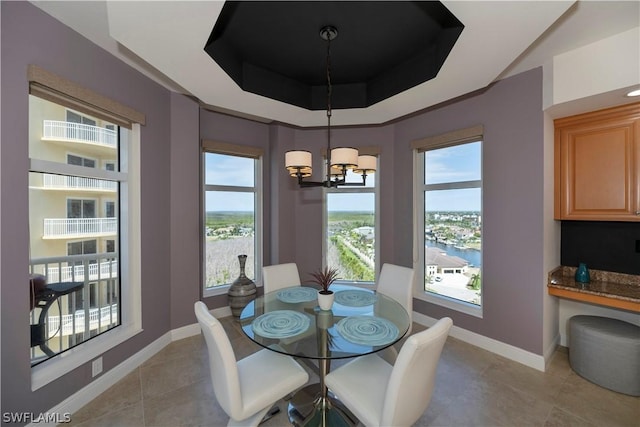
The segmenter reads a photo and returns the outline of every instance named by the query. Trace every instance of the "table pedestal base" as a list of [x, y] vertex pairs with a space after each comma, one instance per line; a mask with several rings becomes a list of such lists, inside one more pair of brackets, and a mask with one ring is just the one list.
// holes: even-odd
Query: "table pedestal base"
[[319, 384], [315, 383], [307, 386], [295, 393], [288, 406], [288, 414], [290, 422], [294, 425], [300, 427], [311, 427], [322, 426], [339, 427], [343, 426], [348, 427], [353, 427], [358, 424], [358, 420], [330, 391], [324, 398], [319, 391]]

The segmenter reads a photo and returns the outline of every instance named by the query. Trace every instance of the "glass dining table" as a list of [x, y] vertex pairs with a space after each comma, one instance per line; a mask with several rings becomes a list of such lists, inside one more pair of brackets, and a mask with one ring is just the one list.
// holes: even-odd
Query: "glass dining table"
[[254, 342], [267, 349], [290, 356], [318, 360], [319, 383], [310, 384], [295, 393], [289, 402], [288, 413], [290, 422], [297, 426], [354, 426], [359, 422], [327, 388], [324, 381], [332, 360], [352, 358], [380, 351], [399, 341], [408, 331], [410, 320], [408, 314], [401, 304], [391, 298], [367, 289], [344, 285], [333, 284], [331, 288], [334, 292], [335, 299], [331, 310], [320, 310], [317, 301], [317, 289], [303, 286], [296, 286], [273, 291], [255, 299], [242, 310], [240, 321], [243, 332]]

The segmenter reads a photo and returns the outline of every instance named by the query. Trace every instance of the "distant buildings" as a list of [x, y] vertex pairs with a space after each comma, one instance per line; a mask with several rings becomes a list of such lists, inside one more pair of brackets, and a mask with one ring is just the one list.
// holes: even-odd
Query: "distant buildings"
[[374, 227], [368, 226], [364, 226], [356, 228], [355, 228], [351, 231], [353, 231], [357, 233], [366, 239], [370, 240], [374, 239], [375, 235], [375, 232]]
[[450, 256], [443, 250], [439, 248], [426, 246], [425, 249], [425, 264], [427, 272], [425, 273], [428, 275], [442, 274], [459, 273], [466, 273], [469, 265], [468, 261], [456, 256]]

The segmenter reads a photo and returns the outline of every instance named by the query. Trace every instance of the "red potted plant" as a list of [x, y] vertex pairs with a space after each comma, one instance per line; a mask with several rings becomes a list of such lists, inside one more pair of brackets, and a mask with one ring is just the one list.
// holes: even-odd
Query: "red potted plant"
[[329, 289], [331, 285], [338, 277], [338, 270], [327, 266], [311, 274], [313, 278], [311, 282], [318, 284], [321, 288], [318, 292], [318, 301], [319, 305], [322, 310], [330, 310], [333, 303], [334, 297], [333, 291]]

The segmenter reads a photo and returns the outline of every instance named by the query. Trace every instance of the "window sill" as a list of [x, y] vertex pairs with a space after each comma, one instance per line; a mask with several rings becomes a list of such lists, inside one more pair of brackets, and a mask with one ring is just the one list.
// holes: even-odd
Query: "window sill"
[[71, 371], [92, 360], [125, 341], [142, 332], [142, 329], [133, 325], [116, 327], [113, 331], [107, 332], [50, 359], [32, 368], [31, 375], [31, 390], [34, 391], [50, 383]]
[[483, 318], [482, 307], [443, 296], [439, 296], [427, 293], [414, 294], [414, 298], [427, 302], [476, 317]]
[[214, 288], [203, 289], [203, 298], [214, 297], [214, 296], [225, 295], [227, 294], [229, 289], [230, 285], [219, 285], [221, 286], [212, 287]]

